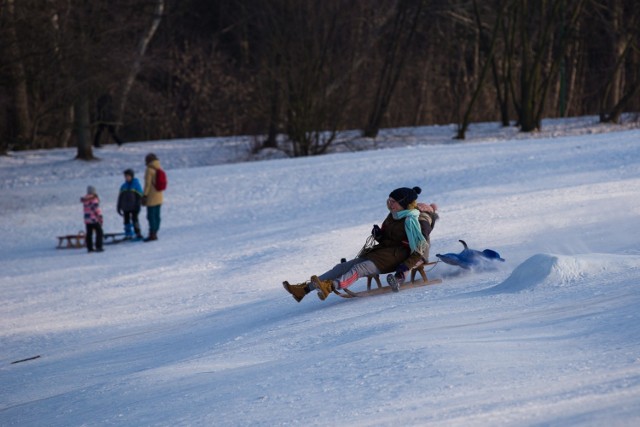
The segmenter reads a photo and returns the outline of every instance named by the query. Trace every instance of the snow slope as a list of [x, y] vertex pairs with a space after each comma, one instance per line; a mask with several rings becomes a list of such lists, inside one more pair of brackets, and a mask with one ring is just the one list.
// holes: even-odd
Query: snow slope
[[[0, 425], [30, 426], [130, 425], [137, 426], [215, 425], [220, 426], [336, 425], [363, 426], [434, 425], [459, 426], [631, 426], [640, 423], [640, 242], [640, 129], [597, 126], [592, 118], [544, 122], [545, 133], [525, 136], [488, 124], [471, 126], [469, 142], [453, 142], [451, 126], [387, 130], [376, 141], [347, 136], [332, 154], [311, 158], [250, 161], [251, 138], [164, 141], [108, 146], [99, 151], [100, 162], [75, 162], [73, 149], [11, 153], [0, 161]], [[422, 186], [421, 200], [439, 203], [441, 218], [432, 235], [432, 253], [459, 252], [463, 238], [472, 249], [496, 249], [506, 260], [494, 269], [468, 272], [439, 262], [429, 275], [443, 279], [443, 284], [372, 298], [347, 301], [333, 296], [323, 302], [311, 294], [298, 304], [281, 288], [281, 281], [300, 282], [357, 253], [374, 224], [384, 220], [386, 196], [397, 186]], [[101, 197], [106, 231], [119, 232], [123, 224], [114, 209], [122, 171], [130, 166], [142, 175], [144, 154], [156, 151], [169, 174], [159, 242], [111, 245], [101, 254], [88, 254], [83, 250], [55, 250], [56, 236], [83, 229], [79, 199], [88, 184], [96, 186]]]

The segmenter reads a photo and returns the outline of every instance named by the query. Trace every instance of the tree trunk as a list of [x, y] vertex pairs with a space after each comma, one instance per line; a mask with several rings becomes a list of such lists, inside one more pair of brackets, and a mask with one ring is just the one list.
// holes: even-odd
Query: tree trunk
[[[67, 125], [63, 129], [60, 139], [60, 147], [68, 147], [73, 135], [73, 131], [71, 126]], [[67, 112], [67, 123], [69, 124], [74, 123], [75, 119], [74, 118], [74, 110], [73, 106], [71, 106], [66, 108]]]
[[76, 158], [82, 160], [93, 160], [94, 158], [92, 151], [92, 144], [90, 130], [89, 103], [88, 96], [84, 94], [79, 95], [74, 104], [74, 121], [77, 144], [77, 154]]
[[558, 76], [560, 66], [564, 58], [570, 38], [569, 29], [575, 28], [575, 24], [584, 4], [584, 0], [577, 0], [570, 10], [570, 15], [565, 23], [565, 9], [563, 5], [565, 0], [557, 0], [549, 4], [549, 10], [541, 10], [541, 17], [544, 24], [539, 33], [533, 32], [529, 35], [531, 15], [537, 6], [529, 7], [528, 2], [524, 0], [520, 4], [520, 33], [522, 57], [522, 62], [520, 72], [520, 113], [519, 120], [522, 132], [529, 132], [540, 129], [545, 106], [550, 87]]
[[[502, 15], [504, 9], [504, 5], [500, 5], [498, 11], [498, 15], [496, 19], [489, 44], [489, 46], [484, 46], [487, 57], [480, 74], [475, 90], [464, 114], [462, 122], [459, 126], [456, 138], [461, 140], [465, 139], [470, 120], [470, 115], [474, 105], [477, 100], [484, 85], [485, 79], [490, 66], [494, 63], [494, 53], [496, 42], [501, 25]], [[474, 13], [478, 27], [478, 36], [481, 41], [483, 40], [482, 22], [476, 0], [473, 0]]]
[[120, 100], [118, 111], [118, 122], [122, 123], [123, 120], [124, 110], [130, 90], [141, 68], [142, 60], [151, 41], [161, 21], [165, 6], [165, 0], [156, 0], [155, 7], [151, 24], [148, 30], [141, 39], [138, 48], [137, 55], [130, 70], [124, 86]]
[[640, 91], [640, 81], [635, 81], [630, 87], [628, 91], [624, 94], [617, 104], [611, 108], [608, 114], [608, 122], [615, 123], [620, 123], [621, 117], [622, 114], [627, 107], [631, 100], [635, 98]]
[[[601, 96], [600, 107], [600, 121], [618, 123], [620, 118], [620, 106], [624, 105], [628, 102], [628, 98], [624, 99], [627, 94], [624, 94], [625, 81], [624, 74], [625, 60], [629, 54], [634, 48], [634, 34], [626, 32], [623, 23], [623, 7], [619, 0], [616, 0], [612, 7], [610, 24], [610, 44], [611, 60], [612, 64], [610, 77]], [[636, 92], [632, 84], [631, 92]]]
[[10, 57], [9, 61], [11, 68], [13, 83], [14, 106], [16, 115], [16, 136], [19, 142], [23, 144], [32, 141], [32, 124], [29, 105], [29, 99], [27, 83], [27, 78], [15, 27], [16, 23], [15, 4], [15, 0], [7, 0], [7, 11], [9, 19], [8, 32], [9, 43], [8, 50]]
[[[623, 27], [622, 22], [623, 16], [622, 6], [620, 0], [614, 1], [612, 16], [612, 27], [613, 37], [611, 49], [614, 54], [614, 61], [618, 58], [624, 58], [626, 55], [628, 42], [622, 36]], [[619, 61], [614, 68], [614, 70], [611, 81], [611, 90], [609, 95], [608, 104], [609, 107], [615, 106], [621, 100], [624, 84], [624, 72], [623, 61]]]
[[[277, 148], [278, 125], [280, 118], [280, 99], [281, 89], [279, 80], [277, 78], [271, 77], [269, 84], [270, 88], [269, 99], [270, 104], [269, 109], [269, 119], [267, 139], [263, 142], [263, 148]], [[280, 69], [280, 56], [276, 53], [274, 61], [273, 69]]]
[[408, 51], [408, 47], [416, 32], [417, 25], [424, 1], [419, 0], [415, 10], [411, 10], [413, 1], [408, 0], [399, 0], [392, 33], [389, 38], [389, 47], [386, 54], [377, 87], [372, 109], [363, 131], [363, 136], [374, 138], [378, 133], [392, 96], [403, 69]]

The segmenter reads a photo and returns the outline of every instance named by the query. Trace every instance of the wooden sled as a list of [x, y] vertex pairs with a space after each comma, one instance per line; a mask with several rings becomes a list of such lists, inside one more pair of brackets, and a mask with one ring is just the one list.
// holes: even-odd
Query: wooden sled
[[[420, 273], [423, 282], [428, 282], [427, 273], [423, 270], [427, 266], [438, 264], [435, 261], [434, 262], [422, 263], [411, 269], [410, 279], [412, 284], [415, 282], [416, 273]], [[372, 280], [375, 280], [378, 288], [383, 288], [380, 280], [379, 275], [372, 275], [367, 277], [367, 290], [371, 290]]]
[[[345, 289], [340, 290], [344, 292], [334, 291], [336, 294], [344, 298], [349, 298], [369, 296], [377, 295], [392, 292], [391, 286], [382, 286], [379, 275], [372, 275], [367, 277], [367, 290], [365, 291], [355, 292], [345, 288]], [[437, 279], [429, 280], [424, 269], [427, 266], [434, 265], [438, 262], [427, 262], [418, 265], [411, 270], [410, 282], [400, 286], [400, 291], [407, 289], [442, 283], [442, 279]], [[377, 288], [372, 289], [372, 280], [376, 280]], [[415, 280], [418, 273], [420, 274], [422, 280], [418, 281]]]
[[82, 248], [86, 246], [85, 237], [85, 233], [81, 231], [77, 233], [79, 234], [71, 235], [57, 236], [58, 240], [58, 244], [57, 248], [61, 249], [72, 248]]
[[[383, 287], [357, 292], [350, 291], [349, 289], [342, 289], [343, 293], [339, 291], [334, 291], [338, 296], [345, 298], [350, 298], [365, 297], [379, 295], [393, 292], [391, 286], [383, 286]], [[434, 279], [427, 281], [420, 281], [407, 283], [400, 286], [400, 292], [410, 289], [417, 288], [425, 286], [438, 284], [442, 283], [442, 279]]]

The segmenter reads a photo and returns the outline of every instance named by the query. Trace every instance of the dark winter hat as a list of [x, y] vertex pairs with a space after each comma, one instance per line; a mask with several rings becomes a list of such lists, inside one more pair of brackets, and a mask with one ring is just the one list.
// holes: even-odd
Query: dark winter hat
[[148, 165], [155, 160], [158, 160], [157, 156], [153, 153], [148, 153], [145, 158], [145, 164]]
[[133, 178], [134, 176], [134, 171], [131, 169], [127, 169], [124, 171], [124, 175], [127, 175]]
[[401, 205], [405, 210], [409, 205], [409, 204], [416, 200], [421, 191], [421, 187], [415, 187], [411, 188], [404, 187], [393, 190], [388, 196], [393, 199]]
[[90, 184], [87, 188], [87, 194], [90, 194], [97, 195], [97, 192], [95, 187], [91, 185]]

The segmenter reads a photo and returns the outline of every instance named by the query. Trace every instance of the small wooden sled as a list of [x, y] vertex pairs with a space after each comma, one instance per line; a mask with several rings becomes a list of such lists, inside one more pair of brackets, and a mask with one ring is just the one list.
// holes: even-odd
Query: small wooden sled
[[85, 233], [81, 231], [77, 233], [79, 234], [71, 235], [57, 236], [58, 240], [58, 244], [57, 248], [61, 249], [74, 248], [82, 248], [86, 246], [85, 239]]

